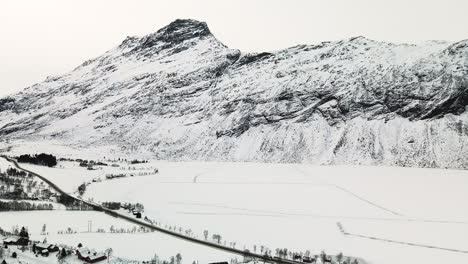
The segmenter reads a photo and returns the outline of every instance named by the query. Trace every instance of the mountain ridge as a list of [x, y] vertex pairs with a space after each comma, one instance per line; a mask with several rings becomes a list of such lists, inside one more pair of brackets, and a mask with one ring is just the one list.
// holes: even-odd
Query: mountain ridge
[[468, 143], [467, 113], [468, 97], [468, 40], [451, 43], [434, 41], [418, 45], [396, 44], [371, 40], [361, 36], [340, 41], [324, 42], [314, 45], [300, 45], [273, 52], [246, 53], [227, 47], [213, 36], [206, 23], [193, 20], [177, 20], [162, 29], [142, 37], [128, 37], [118, 46], [98, 57], [87, 61], [69, 73], [48, 79], [0, 102], [0, 135], [9, 139], [54, 139], [84, 147], [99, 145], [112, 145], [123, 151], [146, 151], [155, 157], [163, 159], [293, 162], [306, 162], [322, 164], [357, 164], [468, 168], [468, 160], [463, 154]]

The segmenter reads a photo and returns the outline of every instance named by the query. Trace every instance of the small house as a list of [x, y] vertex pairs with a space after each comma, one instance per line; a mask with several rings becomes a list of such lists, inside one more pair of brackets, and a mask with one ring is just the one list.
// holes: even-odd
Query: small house
[[312, 263], [316, 262], [316, 259], [312, 257], [304, 256], [302, 260], [302, 262], [307, 263]]
[[76, 255], [77, 253], [78, 258], [84, 260], [91, 252], [92, 251], [87, 248], [81, 247], [76, 250]]
[[48, 250], [48, 251], [52, 253], [52, 252], [56, 252], [60, 251], [60, 248], [56, 245], [51, 245], [47, 248]]
[[29, 241], [30, 240], [26, 237], [14, 236], [10, 236], [12, 237], [9, 237], [4, 240], [3, 239], [3, 244], [7, 246], [10, 245], [28, 245]]
[[103, 253], [99, 253], [92, 249], [91, 250], [87, 248], [80, 248], [78, 249], [77, 249], [76, 253], [79, 259], [84, 261], [88, 263], [96, 263], [103, 260], [107, 259], [106, 255]]
[[95, 253], [93, 254], [88, 256], [85, 261], [89, 263], [96, 263], [100, 261], [106, 260], [107, 258], [107, 256], [103, 253]]
[[35, 243], [35, 247], [34, 245], [36, 251], [42, 253], [43, 250], [48, 250], [48, 249], [51, 245], [47, 243], [37, 243], [36, 245]]
[[16, 245], [18, 241], [19, 237], [9, 237], [5, 239], [4, 238], [3, 243], [5, 245]]

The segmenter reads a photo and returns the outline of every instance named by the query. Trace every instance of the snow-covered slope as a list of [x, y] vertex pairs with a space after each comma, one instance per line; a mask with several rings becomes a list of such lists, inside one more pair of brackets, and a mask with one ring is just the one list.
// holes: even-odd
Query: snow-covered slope
[[468, 168], [468, 116], [466, 109], [468, 102], [468, 40], [452, 43], [432, 41], [414, 45], [379, 42], [360, 37], [334, 42], [324, 42], [317, 45], [301, 45], [275, 52], [247, 53], [226, 47], [213, 36], [205, 23], [192, 20], [177, 20], [155, 33], [142, 37], [128, 37], [117, 47], [94, 59], [87, 61], [68, 74], [50, 78], [0, 102], [0, 135], [11, 140], [20, 139], [31, 141], [51, 139], [78, 147], [112, 146], [121, 151], [139, 153], [148, 153], [159, 159], [301, 162], [329, 164], [375, 164], [434, 167]]

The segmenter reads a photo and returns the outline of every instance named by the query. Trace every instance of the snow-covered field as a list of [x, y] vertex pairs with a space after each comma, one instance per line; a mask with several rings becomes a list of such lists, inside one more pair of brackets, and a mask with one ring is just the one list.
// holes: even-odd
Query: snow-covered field
[[[468, 184], [468, 173], [464, 171], [381, 167], [365, 167], [337, 166], [333, 167], [281, 164], [235, 163], [152, 163], [161, 172], [157, 176], [128, 178], [92, 184], [85, 195], [99, 201], [139, 202], [144, 204], [147, 216], [169, 225], [191, 229], [200, 236], [205, 228], [211, 233], [218, 233], [228, 242], [236, 242], [238, 247], [246, 246], [252, 251], [254, 245], [265, 245], [271, 249], [284, 248], [301, 251], [309, 250], [318, 254], [322, 249], [331, 255], [343, 251], [345, 255], [358, 256], [376, 264], [413, 263], [458, 263], [468, 261], [468, 211], [464, 209], [468, 199], [466, 191]], [[342, 235], [337, 226], [338, 221], [344, 226], [346, 232], [414, 244], [410, 245]]]
[[[103, 170], [88, 170], [85, 168], [79, 166], [79, 163], [73, 162], [64, 161], [59, 163], [55, 168], [30, 164], [21, 164], [22, 167], [28, 169], [48, 178], [50, 180], [65, 191], [73, 194], [82, 183], [91, 181], [94, 179], [105, 176], [106, 172]], [[116, 168], [109, 168], [109, 170], [112, 169], [116, 170]]]
[[[27, 226], [32, 239], [42, 241], [45, 237], [49, 243], [65, 244], [71, 246], [77, 246], [80, 242], [86, 247], [93, 248], [99, 251], [103, 251], [109, 248], [113, 248], [113, 255], [120, 257], [142, 261], [148, 261], [156, 254], [162, 259], [168, 259], [180, 252], [183, 259], [183, 263], [192, 263], [195, 259], [201, 263], [205, 263], [228, 260], [237, 257], [226, 253], [213, 250], [206, 247], [200, 246], [167, 236], [163, 234], [154, 232], [144, 233], [110, 233], [109, 229], [112, 225], [117, 229], [132, 229], [135, 225], [101, 213], [92, 211], [36, 211], [34, 212], [0, 212], [0, 227], [8, 231], [14, 226]], [[65, 231], [69, 228], [77, 232], [74, 234], [58, 234], [57, 231]], [[46, 224], [46, 229], [49, 235], [41, 235], [43, 224]], [[88, 233], [88, 222], [92, 220], [92, 230], [95, 232]], [[103, 229], [107, 231], [106, 233], [95, 233], [99, 229]]]
[[[341, 252], [349, 256], [358, 256], [374, 264], [463, 263], [468, 260], [468, 212], [465, 207], [468, 201], [468, 171], [383, 167], [347, 166], [322, 166], [283, 164], [195, 162], [152, 162], [148, 164], [130, 165], [138, 171], [151, 171], [156, 167], [160, 172], [155, 175], [108, 180], [90, 184], [84, 196], [99, 201], [139, 202], [145, 205], [145, 215], [165, 225], [190, 229], [199, 237], [203, 237], [203, 231], [208, 230], [210, 234], [220, 234], [227, 244], [236, 241], [236, 248], [247, 248], [252, 251], [255, 244], [258, 251], [262, 244], [270, 249], [285, 248], [295, 251], [311, 250], [314, 255], [324, 249], [329, 255]], [[68, 191], [73, 192], [79, 184], [122, 169], [108, 167], [92, 172], [70, 162], [61, 162], [56, 169], [28, 165], [24, 166], [49, 178]], [[125, 247], [125, 241], [137, 244], [140, 238], [154, 234], [105, 234], [104, 236], [124, 237], [121, 250], [123, 257], [131, 257], [132, 251]], [[142, 248], [138, 255], [154, 255], [154, 251]], [[168, 255], [175, 254], [172, 245], [161, 251]], [[337, 223], [341, 223], [345, 231], [357, 236], [344, 235], [339, 229]], [[190, 244], [182, 242], [175, 248], [191, 248]], [[162, 244], [169, 245], [173, 239], [165, 237]], [[71, 243], [75, 243], [74, 235], [70, 235]], [[90, 237], [102, 234], [85, 234]]]

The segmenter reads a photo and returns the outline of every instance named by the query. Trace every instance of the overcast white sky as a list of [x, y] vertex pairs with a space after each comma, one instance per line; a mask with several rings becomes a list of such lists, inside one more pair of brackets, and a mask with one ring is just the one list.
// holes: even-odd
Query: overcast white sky
[[127, 36], [142, 36], [158, 30], [177, 18], [192, 18], [207, 22], [213, 34], [226, 45], [246, 51], [264, 51], [280, 49], [299, 44], [312, 44], [327, 40], [335, 40], [362, 35], [372, 39], [396, 42], [416, 42], [435, 39], [457, 41], [468, 38], [468, 0], [289, 0], [187, 0], [153, 1], [86, 0], [2, 0], [0, 7], [0, 96], [41, 81], [47, 76], [65, 73], [89, 58], [95, 57], [118, 44]]

